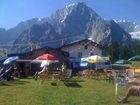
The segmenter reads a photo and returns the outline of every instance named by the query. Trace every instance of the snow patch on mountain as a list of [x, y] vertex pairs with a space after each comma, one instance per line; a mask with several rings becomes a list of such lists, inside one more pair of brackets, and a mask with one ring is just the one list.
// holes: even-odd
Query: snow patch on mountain
[[140, 31], [136, 31], [138, 32], [130, 32], [132, 38], [135, 39], [140, 39]]
[[63, 13], [65, 14], [64, 17], [60, 22], [63, 23], [67, 17], [68, 13], [68, 12]]
[[37, 21], [42, 21], [41, 17], [40, 19], [39, 17]]
[[67, 17], [71, 12], [74, 6], [76, 6], [76, 4], [75, 3], [71, 3], [73, 4], [66, 5], [64, 9], [63, 14], [64, 15], [62, 20], [59, 22], [63, 23]]
[[65, 6], [67, 8], [72, 7], [76, 5], [77, 4], [73, 3]]
[[115, 20], [115, 19], [113, 20], [121, 26], [119, 27], [122, 27], [125, 31], [129, 33], [133, 39], [140, 39], [140, 25], [139, 25], [135, 22], [128, 21], [126, 20]]

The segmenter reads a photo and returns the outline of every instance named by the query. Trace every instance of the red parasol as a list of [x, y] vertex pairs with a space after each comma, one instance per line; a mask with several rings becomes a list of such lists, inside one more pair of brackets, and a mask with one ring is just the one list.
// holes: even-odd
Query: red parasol
[[49, 65], [51, 63], [53, 63], [58, 62], [58, 58], [53, 55], [49, 54], [44, 54], [40, 56], [35, 59], [36, 60], [43, 62], [41, 63], [41, 67], [43, 67]]
[[49, 60], [53, 61], [57, 60], [58, 62], [58, 57], [57, 59], [54, 55], [48, 54], [44, 54], [36, 58], [36, 60]]

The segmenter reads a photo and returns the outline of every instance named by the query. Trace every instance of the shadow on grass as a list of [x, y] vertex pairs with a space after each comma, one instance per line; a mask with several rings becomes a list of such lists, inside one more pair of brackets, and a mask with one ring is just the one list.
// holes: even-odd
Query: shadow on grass
[[54, 86], [58, 86], [56, 82], [52, 82], [51, 85]]
[[65, 86], [70, 87], [77, 88], [81, 88], [81, 84], [80, 86], [77, 82], [71, 82], [68, 81], [64, 82]]
[[21, 79], [14, 79], [16, 80], [9, 81], [5, 84], [8, 86], [13, 85], [15, 84], [20, 85], [22, 85], [30, 82], [26, 81], [25, 81]]
[[86, 82], [84, 80], [80, 79], [70, 79], [67, 81], [72, 82]]
[[8, 86], [10, 85], [6, 83], [2, 84], [4, 83], [0, 83], [0, 86]]
[[60, 81], [67, 82], [85, 82], [85, 80], [80, 78], [67, 78]]

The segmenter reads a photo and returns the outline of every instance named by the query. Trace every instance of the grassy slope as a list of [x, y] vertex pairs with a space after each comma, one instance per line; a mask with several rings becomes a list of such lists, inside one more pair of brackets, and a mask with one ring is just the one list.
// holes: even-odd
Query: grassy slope
[[[114, 94], [114, 85], [112, 84], [106, 83], [105, 81], [101, 80], [84, 80], [77, 82], [68, 82], [64, 84], [64, 83], [60, 81], [56, 82], [56, 84], [51, 81], [46, 81], [42, 84], [41, 85], [40, 81], [36, 81], [32, 79], [19, 79], [21, 80], [16, 80], [12, 82], [7, 83], [7, 85], [5, 86], [0, 85], [0, 105], [120, 105], [117, 103], [117, 99]], [[133, 105], [137, 98], [138, 97], [133, 97], [129, 99], [132, 101], [128, 104], [126, 105]], [[121, 90], [121, 92], [119, 92], [120, 96], [125, 93], [124, 86]]]

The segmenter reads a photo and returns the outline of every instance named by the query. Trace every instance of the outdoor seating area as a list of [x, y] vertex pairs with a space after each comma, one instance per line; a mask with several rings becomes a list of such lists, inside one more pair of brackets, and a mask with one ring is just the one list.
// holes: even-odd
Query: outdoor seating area
[[40, 73], [36, 73], [34, 76], [35, 80], [41, 79], [43, 81], [48, 79], [51, 80], [64, 80], [64, 81], [68, 79], [69, 77], [70, 79], [68, 72], [66, 71], [62, 71], [64, 72], [60, 71], [56, 70], [58, 71], [47, 71]]
[[[109, 65], [99, 65], [109, 60], [107, 59], [103, 59], [102, 57], [98, 56], [93, 56], [86, 58], [81, 58], [82, 66], [87, 66], [87, 62], [89, 64], [88, 68], [79, 70], [75, 73], [69, 68], [66, 62], [60, 62], [58, 58], [53, 55], [49, 54], [44, 54], [37, 57], [31, 61], [31, 64], [36, 61], [39, 67], [34, 69], [36, 69], [34, 75], [23, 77], [21, 79], [21, 74], [18, 70], [17, 62], [16, 61], [20, 58], [18, 57], [11, 57], [6, 59], [3, 63], [3, 64], [5, 68], [1, 69], [1, 82], [4, 87], [7, 85], [11, 85], [11, 83], [15, 84], [14, 86], [16, 86], [15, 82], [19, 82], [17, 84], [21, 82], [23, 81], [21, 80], [28, 81], [29, 81], [34, 84], [41, 88], [45, 86], [46, 88], [50, 86], [54, 86], [66, 88], [78, 88], [81, 90], [85, 88], [84, 84], [89, 85], [89, 86], [87, 90], [92, 88], [93, 87], [94, 87], [93, 91], [97, 88], [89, 84], [93, 83], [96, 87], [97, 84], [102, 84], [102, 87], [105, 87], [110, 89], [111, 90], [110, 95], [114, 97], [114, 101], [110, 101], [109, 105], [116, 100], [116, 104], [117, 103], [118, 97], [122, 97], [132, 85], [133, 84], [129, 84], [128, 80], [131, 79], [136, 78], [140, 78], [140, 69], [135, 67], [125, 68], [121, 65], [122, 69], [113, 69], [112, 65], [109, 62]], [[16, 70], [11, 70], [14, 72], [9, 72], [12, 71], [7, 69], [10, 67], [16, 67], [16, 68]], [[137, 103], [139, 101], [136, 95], [135, 97], [135, 101], [136, 102], [132, 101], [132, 103]], [[97, 86], [97, 87], [101, 89], [102, 88]], [[96, 94], [100, 96], [97, 92]], [[38, 68], [41, 70], [37, 70]], [[107, 93], [108, 89], [106, 89]], [[102, 90], [98, 90], [98, 92], [100, 91]], [[89, 82], [90, 80], [90, 83], [86, 83]], [[27, 79], [27, 80], [24, 79], [28, 78]], [[89, 93], [88, 92], [87, 97]], [[81, 102], [80, 105], [82, 105]], [[63, 87], [62, 85], [63, 82]], [[31, 90], [34, 91], [36, 90]], [[95, 102], [96, 103], [97, 99]]]
[[93, 79], [102, 80], [100, 79], [105, 80], [111, 80], [111, 77], [113, 79], [111, 76], [111, 71], [109, 70], [98, 71], [92, 70], [85, 70], [83, 71], [79, 71], [77, 74], [77, 76], [81, 78]]

